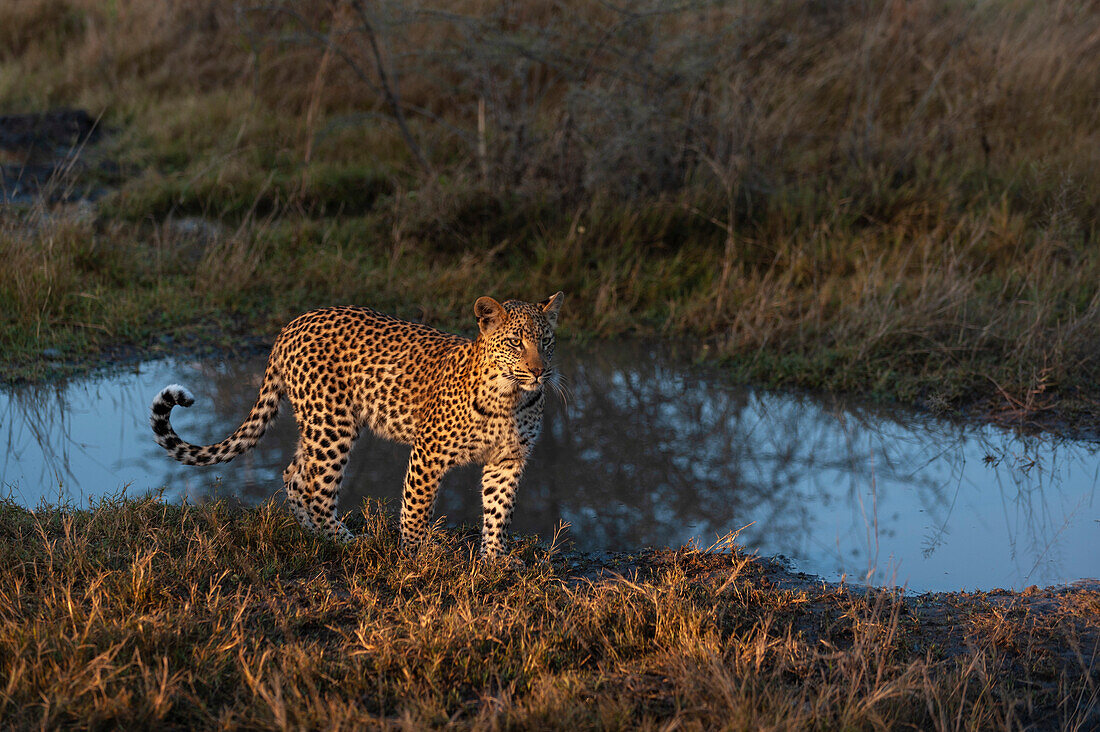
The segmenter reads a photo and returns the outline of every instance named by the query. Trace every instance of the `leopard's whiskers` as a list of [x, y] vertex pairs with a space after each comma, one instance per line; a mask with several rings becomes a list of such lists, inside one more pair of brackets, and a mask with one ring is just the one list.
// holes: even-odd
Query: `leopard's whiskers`
[[558, 395], [562, 402], [563, 406], [568, 406], [573, 394], [567, 383], [567, 378], [560, 371], [552, 370], [546, 378], [546, 382], [551, 386]]

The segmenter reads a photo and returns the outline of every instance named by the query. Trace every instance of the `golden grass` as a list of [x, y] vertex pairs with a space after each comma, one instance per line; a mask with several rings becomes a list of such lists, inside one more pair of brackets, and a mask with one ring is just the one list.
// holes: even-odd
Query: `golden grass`
[[10, 727], [155, 726], [159, 728], [262, 727], [641, 727], [974, 729], [1029, 726], [1083, 728], [1096, 723], [1097, 665], [1096, 591], [908, 598], [886, 592], [816, 586], [739, 552], [668, 551], [616, 556], [603, 564], [522, 540], [515, 551], [528, 565], [519, 571], [477, 561], [475, 535], [435, 531], [431, 545], [417, 558], [399, 554], [393, 516], [373, 505], [353, 518], [363, 538], [346, 549], [306, 536], [278, 505], [243, 511], [221, 505], [167, 506], [154, 500], [109, 500], [87, 512], [44, 506], [32, 513], [6, 502], [0, 508], [0, 540], [6, 560], [0, 577], [0, 715]]

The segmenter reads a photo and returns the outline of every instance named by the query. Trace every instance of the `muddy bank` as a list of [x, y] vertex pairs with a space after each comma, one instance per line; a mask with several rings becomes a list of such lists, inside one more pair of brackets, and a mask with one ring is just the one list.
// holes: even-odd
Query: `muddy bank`
[[[890, 607], [898, 615], [911, 653], [933, 652], [942, 659], [967, 654], [992, 618], [1011, 626], [1013, 632], [1029, 640], [1028, 651], [1071, 669], [1080, 662], [1082, 650], [1088, 657], [1100, 647], [1100, 580], [1086, 580], [1059, 587], [1034, 587], [1018, 592], [1002, 589], [974, 592], [930, 592], [918, 594], [827, 581], [810, 574], [794, 571], [782, 559], [748, 556], [739, 550], [710, 553], [684, 549], [676, 550], [648, 550], [636, 553], [616, 552], [587, 553], [564, 550], [552, 560], [571, 584], [628, 581], [648, 582], [673, 568], [684, 572], [685, 577], [713, 594], [737, 593], [739, 583], [779, 594], [804, 605], [805, 610], [794, 628], [812, 638], [819, 636], [836, 604], [857, 598]], [[1100, 678], [1100, 670], [1076, 668], [1075, 673], [1089, 672]], [[1066, 631], [1076, 640], [1073, 646], [1064, 645]]]

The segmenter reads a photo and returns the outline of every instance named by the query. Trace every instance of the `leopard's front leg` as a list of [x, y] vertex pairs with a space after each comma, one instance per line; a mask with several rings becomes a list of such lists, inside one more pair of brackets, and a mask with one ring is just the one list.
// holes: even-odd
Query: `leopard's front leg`
[[517, 457], [502, 459], [484, 466], [482, 476], [483, 521], [481, 555], [487, 557], [499, 557], [505, 552], [504, 535], [507, 530], [511, 520], [519, 480], [525, 465], [525, 459]]
[[440, 454], [419, 444], [414, 446], [409, 459], [403, 491], [400, 523], [401, 533], [401, 545], [403, 549], [416, 549], [424, 541], [434, 510], [435, 500], [441, 479], [449, 466]]

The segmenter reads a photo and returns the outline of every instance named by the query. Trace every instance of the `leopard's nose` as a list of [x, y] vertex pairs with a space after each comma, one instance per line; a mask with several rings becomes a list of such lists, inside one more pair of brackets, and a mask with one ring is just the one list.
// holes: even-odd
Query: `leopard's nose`
[[531, 367], [529, 370], [533, 377], [537, 379], [543, 372], [543, 368], [539, 367]]

